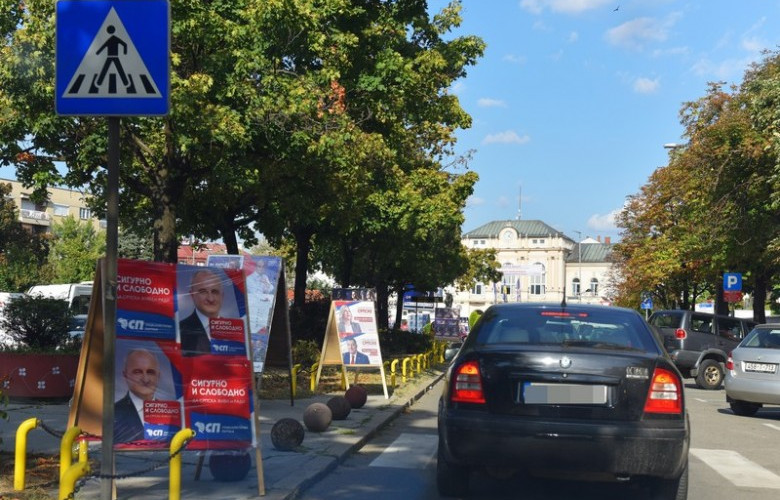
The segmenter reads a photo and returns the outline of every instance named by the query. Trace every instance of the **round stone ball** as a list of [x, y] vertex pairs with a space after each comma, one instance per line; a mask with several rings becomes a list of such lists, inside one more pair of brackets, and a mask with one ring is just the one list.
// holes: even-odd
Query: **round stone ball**
[[241, 481], [246, 477], [251, 467], [251, 458], [249, 453], [245, 451], [240, 452], [220, 453], [212, 454], [209, 459], [209, 469], [214, 479], [218, 481], [229, 482]]
[[282, 418], [274, 424], [271, 430], [271, 440], [274, 448], [280, 451], [290, 451], [300, 446], [303, 441], [305, 433], [304, 427], [298, 420], [291, 418]]
[[345, 397], [349, 402], [352, 409], [362, 408], [365, 404], [367, 400], [367, 392], [365, 388], [359, 385], [351, 385], [345, 393]]
[[317, 402], [309, 405], [305, 410], [303, 416], [303, 420], [306, 427], [309, 431], [316, 432], [322, 432], [326, 430], [332, 421], [332, 413], [330, 409], [326, 404]]
[[342, 396], [334, 396], [327, 401], [327, 405], [330, 409], [332, 413], [333, 420], [343, 420], [347, 418], [352, 409], [351, 404], [346, 397]]

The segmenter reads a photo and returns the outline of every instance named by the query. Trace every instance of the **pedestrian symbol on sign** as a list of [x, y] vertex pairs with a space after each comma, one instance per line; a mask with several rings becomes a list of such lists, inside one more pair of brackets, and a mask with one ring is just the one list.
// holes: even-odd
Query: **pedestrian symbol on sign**
[[76, 97], [80, 98], [89, 97], [103, 98], [108, 97], [123, 98], [127, 97], [150, 98], [160, 98], [160, 93], [115, 9], [112, 7], [66, 88], [63, 98]]

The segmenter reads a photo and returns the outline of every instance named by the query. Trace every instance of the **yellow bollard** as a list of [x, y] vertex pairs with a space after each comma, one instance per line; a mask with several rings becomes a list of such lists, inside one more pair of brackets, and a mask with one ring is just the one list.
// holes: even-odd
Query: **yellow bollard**
[[195, 433], [192, 429], [184, 428], [176, 433], [171, 442], [170, 447], [170, 455], [177, 454], [170, 459], [169, 484], [169, 500], [180, 500], [181, 492], [181, 474], [182, 452], [176, 453], [187, 443], [185, 442], [195, 437]]
[[313, 394], [315, 392], [316, 374], [316, 373], [318, 369], [319, 365], [318, 361], [311, 366], [310, 377], [310, 390]]
[[420, 374], [422, 373], [422, 356], [423, 355], [419, 354], [414, 358], [416, 358], [417, 366], [417, 373]]
[[58, 500], [65, 500], [73, 495], [75, 488], [75, 484], [78, 479], [90, 472], [90, 467], [88, 462], [77, 462], [77, 463], [69, 467], [65, 472], [61, 474]]
[[399, 363], [399, 359], [396, 359], [392, 361], [390, 370], [391, 372], [391, 381], [392, 387], [396, 387], [396, 376], [397, 368]]
[[88, 445], [87, 440], [83, 438], [79, 440], [79, 462], [87, 462], [88, 460]]
[[60, 453], [60, 481], [63, 481], [63, 478], [67, 470], [71, 467], [73, 455], [73, 443], [77, 437], [81, 434], [81, 429], [76, 426], [67, 430], [64, 434], [61, 442]]
[[14, 488], [15, 491], [23, 491], [25, 486], [26, 462], [26, 454], [27, 434], [31, 430], [38, 427], [39, 420], [35, 418], [31, 418], [26, 420], [18, 427], [16, 435]]
[[292, 377], [291, 384], [292, 395], [294, 398], [297, 393], [297, 376], [298, 372], [301, 368], [301, 364], [296, 364], [292, 366], [291, 375]]
[[[408, 357], [403, 359], [402, 364], [402, 382], [406, 384], [407, 378], [407, 364], [411, 369], [411, 358]], [[410, 373], [410, 378], [413, 377], [413, 373], [414, 372]]]

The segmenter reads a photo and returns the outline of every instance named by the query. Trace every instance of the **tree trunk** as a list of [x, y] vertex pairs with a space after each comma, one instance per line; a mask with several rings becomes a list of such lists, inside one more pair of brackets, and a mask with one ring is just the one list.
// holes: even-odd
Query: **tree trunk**
[[729, 314], [729, 307], [727, 302], [725, 302], [724, 297], [723, 281], [722, 277], [723, 273], [721, 272], [717, 280], [716, 287], [716, 295], [715, 312], [716, 314], [727, 315]]
[[293, 231], [296, 242], [296, 259], [295, 272], [294, 295], [294, 305], [301, 306], [305, 303], [305, 297], [308, 267], [308, 261], [311, 248], [311, 238], [313, 233], [312, 229], [304, 228]]
[[220, 232], [223, 242], [225, 245], [227, 253], [233, 255], [238, 255], [239, 251], [235, 226], [232, 220], [226, 218], [221, 225]]
[[769, 280], [769, 278], [766, 273], [757, 273], [755, 279], [753, 297], [753, 316], [755, 322], [762, 323], [766, 322], [765, 304], [767, 297], [767, 291]]
[[376, 305], [377, 309], [376, 313], [377, 317], [377, 324], [378, 330], [388, 330], [388, 287], [383, 279], [379, 279], [375, 284], [377, 300]]
[[159, 209], [153, 225], [155, 234], [154, 245], [154, 260], [160, 262], [176, 263], [178, 260], [178, 243], [175, 226], [175, 205], [169, 202], [169, 197], [165, 196], [158, 203]]
[[398, 299], [396, 305], [396, 315], [395, 322], [396, 328], [400, 328], [403, 317], [403, 311], [404, 303], [403, 305], [404, 290], [405, 286], [401, 285], [394, 290], [393, 290], [397, 295]]

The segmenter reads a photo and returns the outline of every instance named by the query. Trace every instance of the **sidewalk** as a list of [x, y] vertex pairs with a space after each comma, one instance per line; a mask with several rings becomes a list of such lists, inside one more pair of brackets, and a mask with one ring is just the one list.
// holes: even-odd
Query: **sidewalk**
[[[218, 498], [224, 500], [256, 499], [281, 500], [294, 499], [303, 491], [337, 467], [343, 460], [360, 448], [407, 407], [431, 389], [443, 375], [444, 365], [438, 365], [395, 388], [388, 400], [382, 395], [369, 395], [364, 407], [352, 410], [346, 420], [333, 420], [327, 430], [321, 433], [306, 431], [303, 443], [295, 451], [281, 452], [273, 447], [269, 433], [274, 423], [283, 418], [294, 418], [303, 424], [303, 412], [312, 402], [324, 403], [334, 395], [343, 395], [343, 391], [296, 400], [291, 407], [290, 400], [261, 400], [259, 411], [263, 472], [266, 496], [259, 497], [257, 469], [254, 458], [248, 475], [244, 480], [235, 482], [220, 482], [212, 478], [206, 457], [199, 480], [195, 480], [199, 454], [185, 451], [182, 456], [181, 499]], [[15, 448], [16, 430], [22, 422], [29, 418], [37, 418], [49, 428], [64, 432], [68, 413], [68, 404], [11, 403], [5, 408], [11, 421], [0, 423], [3, 450], [12, 452]], [[117, 497], [123, 500], [157, 499], [169, 497], [169, 468], [167, 464], [158, 469], [139, 476], [116, 480]], [[116, 452], [115, 457], [117, 475], [129, 475], [166, 459], [166, 452]], [[59, 454], [60, 440], [39, 427], [28, 434], [27, 453]], [[92, 477], [77, 491], [76, 500], [100, 499], [101, 481]], [[90, 459], [100, 460], [99, 443], [89, 448]], [[13, 498], [13, 492], [0, 492], [0, 499]], [[57, 484], [50, 490], [51, 498], [58, 498]], [[93, 470], [91, 474], [98, 474], [100, 470]]]

